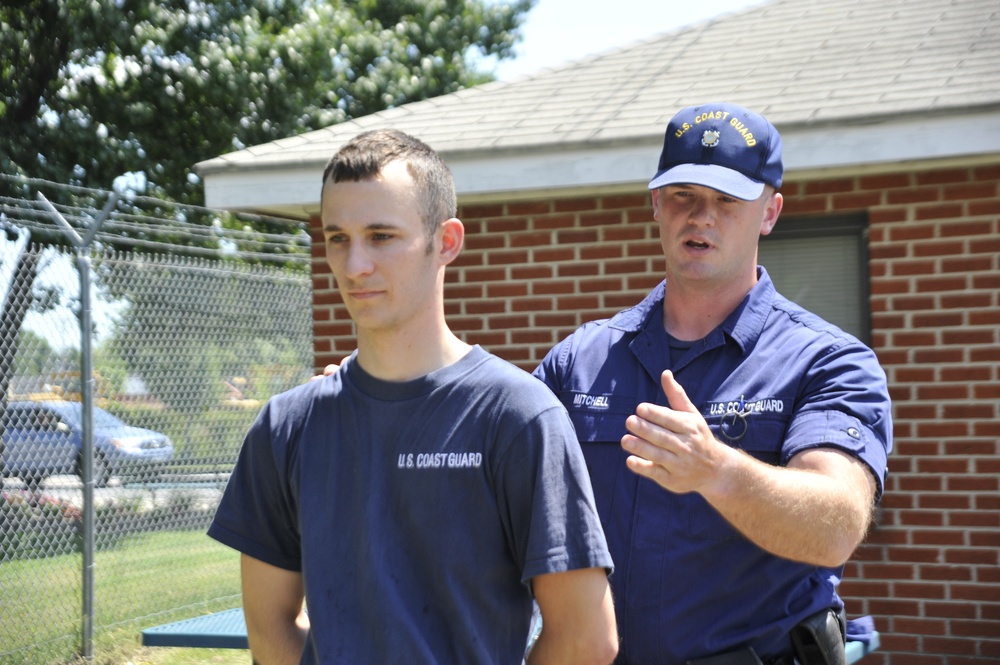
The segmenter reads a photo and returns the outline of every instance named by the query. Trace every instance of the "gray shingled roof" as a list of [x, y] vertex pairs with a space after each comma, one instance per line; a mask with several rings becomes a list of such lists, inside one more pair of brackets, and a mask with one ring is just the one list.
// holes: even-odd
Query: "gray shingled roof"
[[765, 114], [783, 134], [796, 129], [832, 134], [845, 127], [912, 122], [958, 114], [984, 114], [994, 133], [1000, 130], [1000, 5], [994, 0], [776, 0], [508, 83], [492, 83], [403, 106], [316, 131], [227, 154], [197, 165], [211, 190], [211, 175], [293, 168], [319, 169], [340, 145], [363, 128], [391, 126], [421, 137], [450, 160], [629, 145], [651, 145], [655, 153], [668, 119], [683, 106], [717, 100], [735, 101]]

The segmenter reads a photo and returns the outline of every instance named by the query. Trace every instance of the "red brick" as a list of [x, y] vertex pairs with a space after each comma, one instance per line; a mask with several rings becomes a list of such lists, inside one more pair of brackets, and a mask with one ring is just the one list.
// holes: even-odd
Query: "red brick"
[[553, 299], [549, 298], [532, 298], [525, 297], [515, 299], [511, 301], [511, 310], [517, 312], [545, 312], [555, 310], [557, 307]]
[[539, 231], [531, 233], [517, 233], [509, 236], [509, 247], [541, 247], [553, 245], [551, 232], [547, 231]]
[[941, 545], [945, 546], [949, 545], [954, 546], [965, 544], [965, 536], [964, 531], [948, 529], [941, 529], [937, 530], [915, 530], [911, 532], [911, 538], [914, 544], [919, 545]]
[[549, 213], [552, 208], [552, 204], [551, 200], [542, 200], [540, 201], [519, 201], [507, 203], [507, 211], [508, 215], [524, 216], [539, 215]]
[[980, 528], [1000, 528], [1000, 513], [991, 512], [969, 511], [952, 511], [948, 513], [948, 525], [955, 527]]
[[873, 295], [883, 295], [904, 294], [912, 292], [912, 280], [908, 279], [888, 280], [890, 279], [881, 279], [871, 284], [871, 291]]
[[601, 207], [605, 209], [613, 209], [645, 206], [650, 204], [650, 198], [648, 194], [622, 194], [624, 195], [607, 196], [601, 197]]
[[883, 207], [868, 212], [869, 220], [871, 224], [884, 224], [902, 222], [908, 219], [907, 209], [902, 207], [887, 208]]
[[894, 547], [888, 547], [886, 556], [891, 561], [898, 563], [933, 563], [940, 560], [941, 552], [940, 548], [920, 547]]
[[543, 217], [536, 217], [533, 221], [533, 228], [536, 230], [554, 230], [570, 228], [574, 228], [576, 224], [576, 217], [572, 215], [551, 215]]
[[836, 180], [824, 180], [805, 183], [804, 186], [805, 191], [807, 195], [847, 192], [854, 190], [854, 181], [850, 179], [840, 179]]
[[567, 247], [556, 247], [556, 248], [541, 250], [537, 249], [532, 252], [535, 262], [542, 263], [555, 263], [571, 261], [575, 259], [575, 249]]
[[828, 211], [828, 205], [825, 197], [810, 197], [806, 198], [786, 199], [782, 213], [783, 216], [788, 216], [805, 215], [817, 213], [823, 213]]
[[465, 269], [465, 283], [484, 283], [506, 281], [507, 277], [507, 273], [506, 269], [499, 267], [491, 267], [493, 268], [471, 269]]
[[966, 365], [946, 366], [938, 368], [938, 375], [940, 380], [945, 382], [954, 381], [962, 381], [971, 382], [988, 380], [992, 375], [991, 369], [987, 367], [981, 367]]
[[916, 291], [921, 293], [962, 290], [969, 288], [969, 276], [965, 275], [951, 275], [947, 276], [938, 276], [916, 279]]
[[905, 225], [895, 226], [889, 229], [889, 239], [894, 242], [900, 243], [900, 247], [907, 247], [901, 243], [917, 240], [929, 240], [936, 237], [938, 224], [909, 224]]
[[465, 304], [465, 310], [467, 314], [481, 316], [506, 312], [506, 300], [495, 299], [497, 300], [490, 300], [468, 301]]
[[[631, 240], [644, 240], [647, 238], [646, 229], [641, 226], [619, 226], [606, 229], [603, 230], [603, 239], [608, 242], [621, 243]], [[656, 248], [659, 249], [658, 243]]]
[[511, 330], [511, 341], [515, 344], [543, 344], [551, 346], [557, 341], [551, 331], [543, 330]]
[[991, 164], [985, 166], [975, 167], [972, 171], [973, 180], [979, 181], [986, 180], [1000, 180], [1000, 165]]
[[861, 189], [884, 189], [908, 187], [912, 186], [912, 177], [910, 173], [894, 173], [892, 174], [883, 174], [861, 177], [858, 181], [858, 187]]
[[938, 476], [933, 476], [919, 475], [917, 476], [910, 476], [899, 479], [900, 487], [904, 490], [914, 492], [939, 491], [943, 489], [943, 479]]
[[947, 419], [964, 419], [991, 418], [995, 416], [996, 409], [993, 405], [985, 404], [945, 404], [943, 407], [943, 417]]
[[949, 185], [942, 188], [943, 200], [955, 200], [966, 201], [976, 199], [995, 199], [998, 195], [996, 183], [983, 182], [985, 183], [968, 183]]
[[890, 274], [897, 277], [904, 276], [921, 276], [935, 273], [935, 262], [932, 260], [908, 260], [904, 261], [893, 261], [890, 265]]
[[513, 283], [511, 282], [503, 282], [496, 284], [486, 284], [486, 298], [519, 298], [528, 295], [528, 285], [522, 282]]
[[531, 265], [512, 267], [510, 270], [512, 279], [537, 280], [550, 278], [554, 275], [554, 270], [553, 266], [544, 264], [531, 264]]
[[971, 507], [971, 501], [970, 496], [959, 494], [933, 493], [918, 495], [918, 506], [922, 509], [956, 510], [967, 509]]
[[920, 295], [921, 296], [901, 297], [895, 297], [891, 299], [892, 309], [896, 311], [936, 310], [936, 304], [933, 298], [928, 296]]
[[950, 170], [942, 170], [919, 172], [915, 174], [917, 185], [934, 185], [964, 182], [969, 179], [969, 171], [962, 169], [954, 169]]
[[987, 216], [1000, 214], [1000, 199], [992, 200], [979, 200], [969, 202], [967, 207], [969, 216]]
[[1000, 361], [1000, 345], [986, 348], [969, 349], [969, 362], [975, 363], [980, 362], [995, 362]]
[[953, 203], [948, 204], [926, 205], [922, 205], [915, 208], [914, 217], [917, 220], [942, 219], [951, 219], [961, 217], [963, 212], [961, 204]]
[[947, 309], [971, 309], [977, 307], [989, 307], [993, 305], [993, 293], [971, 293], [964, 295], [945, 295], [941, 296], [941, 307]]
[[921, 579], [927, 581], [933, 580], [940, 581], [972, 581], [972, 571], [968, 566], [948, 565], [921, 565], [919, 569], [919, 574]]
[[[1000, 442], [996, 441], [956, 440], [953, 440], [944, 442], [944, 453], [950, 455], [976, 455], [993, 458], [999, 454], [997, 449]], [[982, 472], [985, 470], [979, 465], [985, 462], [994, 461], [1000, 464], [1000, 457], [993, 459], [982, 459], [976, 460], [976, 471]], [[989, 472], [994, 472], [991, 468]]]
[[597, 205], [597, 201], [592, 198], [574, 198], [572, 199], [564, 199], [554, 201], [554, 209], [558, 212], [570, 212], [590, 210], [596, 209]]
[[[923, 639], [924, 648], [927, 652], [947, 654], [950, 656], [961, 655], [965, 655], [974, 656], [976, 647], [975, 641], [955, 638], [924, 636]], [[951, 665], [954, 661], [951, 657], [947, 662]]]
[[464, 205], [460, 207], [461, 218], [481, 218], [502, 216], [504, 213], [504, 208], [503, 204], [478, 204], [474, 205]]
[[937, 335], [933, 332], [902, 331], [891, 334], [892, 344], [899, 347], [934, 346], [937, 344]]
[[[953, 421], [946, 422], [930, 422], [917, 424], [917, 436], [924, 438], [937, 439], [958, 436], [967, 436], [969, 432], [969, 424], [965, 422]], [[961, 462], [952, 460], [922, 460], [918, 465], [918, 469], [925, 470], [941, 471], [945, 472]]]
[[925, 616], [931, 617], [950, 618], [962, 618], [971, 619], [977, 617], [977, 611], [976, 606], [968, 603], [928, 601], [924, 606]]
[[[1000, 531], [993, 529], [988, 529], [985, 531], [969, 531], [969, 544], [975, 547], [1000, 547]], [[1000, 600], [1000, 590], [998, 590], [997, 600]]]
[[831, 208], [838, 211], [859, 210], [865, 210], [880, 205], [882, 201], [882, 193], [877, 191], [869, 192], [854, 192], [838, 194], [833, 195]]
[[557, 233], [557, 242], [560, 244], [591, 244], [597, 242], [598, 238], [597, 231], [592, 228], [587, 230], [562, 230]]
[[975, 601], [983, 601], [995, 603], [1000, 601], [1000, 585], [962, 584], [952, 584], [950, 587], [951, 597], [957, 600], [961, 599]]
[[894, 190], [886, 193], [886, 202], [889, 204], [904, 204], [921, 203], [940, 200], [940, 190], [936, 188], [915, 188], [904, 190]]
[[938, 619], [931, 619], [911, 617], [899, 617], [894, 620], [893, 628], [894, 632], [907, 633], [926, 635], [947, 635], [947, 623]]
[[992, 420], [991, 421], [977, 422], [973, 424], [973, 434], [977, 436], [1000, 436], [1000, 421]]
[[508, 217], [488, 221], [485, 225], [484, 235], [499, 235], [527, 231], [529, 227], [528, 219], [523, 217]]
[[623, 214], [619, 211], [600, 211], [602, 212], [584, 213], [579, 216], [581, 226], [585, 227], [606, 226], [620, 225], [624, 223]]
[[[937, 348], [935, 349], [918, 349], [913, 351], [911, 355], [912, 362], [937, 364], [944, 363], [956, 363], [965, 361], [963, 349], [959, 348]], [[954, 399], [960, 399], [967, 398], [968, 394], [967, 386], [951, 386], [949, 390], [947, 398]], [[935, 395], [935, 400], [940, 393], [934, 393], [928, 390], [927, 395]]]

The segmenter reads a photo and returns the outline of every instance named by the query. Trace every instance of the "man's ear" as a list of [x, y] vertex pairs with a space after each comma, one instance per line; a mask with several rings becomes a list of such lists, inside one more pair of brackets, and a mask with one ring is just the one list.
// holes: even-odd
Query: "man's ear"
[[441, 223], [438, 232], [441, 238], [441, 243], [440, 254], [443, 264], [449, 264], [456, 259], [462, 248], [464, 241], [464, 225], [458, 218], [451, 218]]
[[770, 234], [776, 224], [783, 206], [783, 198], [782, 193], [774, 192], [767, 201], [761, 225], [760, 235], [765, 236]]

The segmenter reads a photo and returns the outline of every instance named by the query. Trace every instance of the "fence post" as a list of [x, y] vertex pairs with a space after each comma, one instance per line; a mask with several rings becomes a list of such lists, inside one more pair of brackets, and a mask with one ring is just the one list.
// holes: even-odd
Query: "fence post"
[[79, 312], [81, 361], [82, 445], [81, 449], [82, 463], [81, 475], [83, 490], [82, 597], [81, 657], [88, 662], [93, 662], [94, 608], [94, 562], [95, 528], [93, 464], [94, 460], [93, 437], [93, 369], [92, 343], [91, 277], [90, 245], [98, 230], [117, 203], [119, 196], [117, 192], [113, 192], [99, 217], [95, 218], [85, 237], [81, 238], [77, 232], [42, 194], [38, 192], [38, 197], [46, 209], [76, 248], [76, 263], [80, 285], [80, 308]]

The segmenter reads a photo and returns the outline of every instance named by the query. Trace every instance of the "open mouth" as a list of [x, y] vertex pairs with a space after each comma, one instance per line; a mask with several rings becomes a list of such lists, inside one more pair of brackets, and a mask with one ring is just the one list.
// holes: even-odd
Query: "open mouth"
[[693, 240], [688, 240], [685, 244], [689, 247], [697, 249], [705, 249], [709, 248], [709, 244], [701, 241]]

